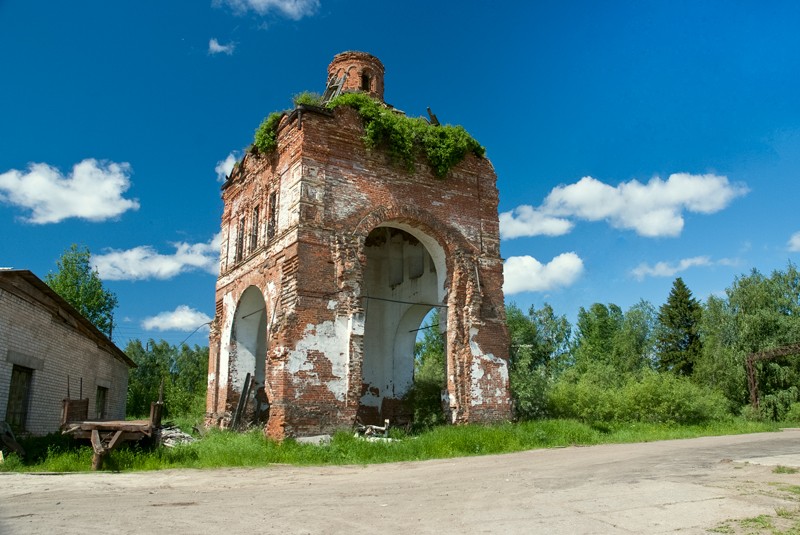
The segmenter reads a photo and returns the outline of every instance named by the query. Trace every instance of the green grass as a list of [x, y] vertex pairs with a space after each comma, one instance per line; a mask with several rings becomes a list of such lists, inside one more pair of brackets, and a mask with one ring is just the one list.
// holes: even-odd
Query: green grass
[[[774, 515], [764, 514], [754, 517], [737, 520], [729, 519], [708, 530], [708, 532], [715, 533], [758, 535], [800, 535], [800, 509], [796, 508], [776, 507]], [[770, 483], [781, 491], [796, 494], [795, 487], [788, 487], [775, 483]]]
[[752, 518], [744, 519], [739, 521], [741, 526], [747, 528], [753, 528], [768, 529], [773, 527], [771, 518], [767, 515], [761, 515]]
[[778, 465], [773, 469], [773, 473], [790, 474], [794, 474], [798, 472], [797, 468], [782, 466], [783, 465]]
[[800, 495], [800, 486], [796, 485], [791, 485], [789, 486], [782, 486], [781, 489], [782, 490], [789, 493], [796, 495]]
[[[525, 450], [580, 445], [644, 442], [659, 440], [771, 431], [780, 428], [775, 424], [738, 420], [694, 426], [683, 426], [660, 424], [620, 424], [599, 429], [573, 420], [542, 420], [515, 424], [511, 423], [493, 426], [439, 426], [415, 436], [406, 435], [402, 430], [394, 429], [390, 435], [397, 440], [389, 442], [368, 442], [354, 437], [347, 431], [338, 432], [327, 447], [302, 444], [290, 439], [280, 443], [265, 439], [259, 429], [243, 434], [213, 430], [194, 443], [171, 448], [147, 448], [136, 444], [123, 446], [108, 454], [104, 468], [108, 470], [129, 471], [178, 468], [254, 467], [275, 464], [313, 465], [368, 464], [507, 453]], [[28, 445], [29, 456], [24, 463], [12, 456], [0, 467], [0, 471], [41, 471], [56, 472], [87, 471], [91, 464], [91, 448], [56, 435]]]

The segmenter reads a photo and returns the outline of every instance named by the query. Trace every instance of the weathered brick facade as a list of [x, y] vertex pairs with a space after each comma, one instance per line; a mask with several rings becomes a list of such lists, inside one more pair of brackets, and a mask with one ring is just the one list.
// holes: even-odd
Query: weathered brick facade
[[[423, 159], [412, 172], [391, 162], [383, 150], [366, 150], [362, 121], [355, 110], [342, 106], [332, 111], [302, 105], [283, 117], [277, 133], [278, 149], [271, 155], [249, 153], [237, 164], [223, 187], [222, 247], [220, 272], [216, 292], [216, 314], [210, 337], [208, 423], [226, 426], [236, 409], [248, 372], [256, 381], [246, 406], [254, 407], [253, 397], [269, 400], [269, 412], [261, 418], [270, 437], [314, 435], [353, 425], [357, 417], [366, 422], [395, 417], [402, 410], [400, 401], [412, 383], [415, 330], [434, 305], [440, 309], [447, 350], [447, 389], [442, 405], [452, 423], [500, 421], [511, 417], [507, 365], [508, 341], [503, 303], [496, 176], [489, 161], [470, 154], [443, 179], [436, 179]], [[349, 52], [337, 55], [329, 67], [329, 80], [348, 73], [343, 90], [363, 90], [383, 100], [383, 64], [368, 53]]]
[[[106, 337], [31, 272], [24, 270], [0, 270], [0, 421], [17, 419], [8, 414], [9, 402], [19, 410], [19, 397], [13, 402], [10, 397], [13, 370], [22, 371], [30, 383], [23, 409], [25, 415], [20, 425], [26, 434], [43, 435], [57, 431], [60, 423], [62, 400], [67, 397], [67, 378], [70, 378], [70, 396], [78, 400], [82, 388], [82, 396], [89, 399], [89, 418], [124, 419], [129, 371], [133, 362]], [[105, 398], [105, 407], [97, 398], [99, 391]]]

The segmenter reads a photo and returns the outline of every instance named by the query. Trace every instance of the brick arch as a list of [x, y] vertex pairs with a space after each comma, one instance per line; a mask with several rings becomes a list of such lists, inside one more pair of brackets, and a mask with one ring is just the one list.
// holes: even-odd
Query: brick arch
[[220, 317], [219, 312], [215, 319], [217, 323], [214, 327], [213, 337], [221, 343], [216, 358], [216, 364], [209, 369], [215, 374], [217, 382], [217, 390], [214, 394], [213, 406], [217, 412], [224, 412], [228, 408], [219, 404], [219, 399], [229, 399], [232, 391], [239, 393], [242, 377], [238, 377], [236, 369], [239, 365], [238, 344], [233, 344], [237, 337], [236, 317], [246, 293], [252, 294], [257, 293], [264, 306], [264, 319], [268, 324], [272, 308], [276, 305], [268, 298], [263, 282], [256, 277], [252, 276], [237, 285], [225, 298], [224, 309]]
[[475, 253], [475, 249], [462, 234], [454, 229], [446, 222], [438, 218], [427, 211], [412, 205], [404, 204], [382, 206], [374, 209], [365, 214], [352, 231], [352, 235], [359, 238], [363, 241], [373, 229], [390, 222], [404, 223], [417, 228], [436, 240], [449, 257], [455, 250], [465, 250]]

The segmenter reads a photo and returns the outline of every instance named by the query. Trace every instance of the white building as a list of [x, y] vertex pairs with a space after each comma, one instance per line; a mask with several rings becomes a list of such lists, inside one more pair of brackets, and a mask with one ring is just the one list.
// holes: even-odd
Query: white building
[[101, 332], [32, 272], [25, 270], [0, 270], [0, 421], [7, 421], [17, 434], [44, 435], [59, 430], [62, 402], [68, 393], [68, 379], [70, 397], [76, 399], [80, 397], [89, 399], [89, 418], [106, 419], [124, 419], [129, 369], [136, 365]]

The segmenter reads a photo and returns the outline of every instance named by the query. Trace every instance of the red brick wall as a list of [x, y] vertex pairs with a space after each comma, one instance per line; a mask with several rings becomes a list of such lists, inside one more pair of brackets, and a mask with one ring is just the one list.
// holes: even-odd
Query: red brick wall
[[[430, 236], [446, 254], [446, 283], [449, 411], [452, 422], [487, 422], [508, 419], [511, 414], [508, 390], [507, 355], [508, 345], [502, 289], [503, 275], [499, 247], [496, 177], [489, 161], [471, 154], [444, 179], [436, 179], [423, 159], [417, 163], [413, 172], [392, 163], [383, 151], [365, 149], [361, 120], [353, 109], [339, 108], [333, 112], [302, 107], [283, 119], [278, 136], [279, 149], [275, 155], [250, 155], [235, 169], [224, 191], [222, 271], [217, 287], [218, 312], [210, 338], [209, 422], [226, 422], [238, 394], [232, 390], [223, 357], [230, 342], [231, 322], [240, 296], [251, 284], [261, 289], [267, 304], [267, 374], [271, 407], [266, 433], [277, 438], [317, 434], [352, 425], [359, 407], [364, 310], [362, 296], [365, 237], [379, 224], [400, 225]], [[265, 203], [270, 191], [280, 192], [280, 224], [272, 241], [264, 239], [237, 264], [229, 246], [241, 216], [251, 213], [254, 203]], [[354, 60], [339, 55], [330, 66]], [[269, 215], [262, 210], [261, 224], [266, 224]]]

